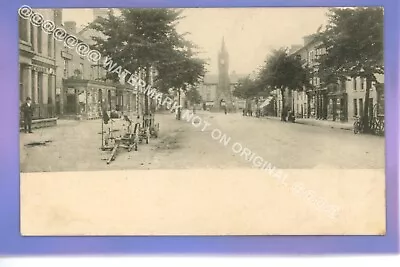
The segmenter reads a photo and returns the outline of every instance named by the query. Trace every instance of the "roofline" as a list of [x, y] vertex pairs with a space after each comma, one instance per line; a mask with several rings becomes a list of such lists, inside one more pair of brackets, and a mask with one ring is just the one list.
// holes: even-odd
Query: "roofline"
[[316, 34], [313, 34], [309, 35], [303, 37], [308, 37], [314, 35], [314, 37], [310, 42], [305, 45], [304, 45], [300, 48], [296, 50], [292, 53], [289, 55], [293, 55], [298, 53], [302, 50], [305, 49], [313, 44], [315, 44], [317, 42], [317, 38]]

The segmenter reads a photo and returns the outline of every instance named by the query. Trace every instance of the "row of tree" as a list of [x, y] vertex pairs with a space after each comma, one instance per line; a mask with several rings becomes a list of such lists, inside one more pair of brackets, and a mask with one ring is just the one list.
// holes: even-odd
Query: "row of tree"
[[[359, 7], [357, 8], [333, 8], [328, 11], [329, 22], [325, 30], [316, 34], [314, 39], [322, 44], [318, 48], [323, 48], [327, 52], [317, 57], [318, 68], [316, 72], [301, 59], [295, 55], [289, 54], [286, 48], [275, 50], [265, 61], [258, 73], [257, 78], [253, 79], [249, 77], [240, 80], [234, 92], [235, 96], [245, 99], [251, 99], [255, 97], [261, 92], [270, 92], [276, 89], [280, 89], [283, 97], [283, 106], [286, 107], [284, 90], [300, 90], [309, 89], [314, 86], [309, 82], [311, 77], [320, 77], [322, 87], [333, 85], [350, 78], [361, 77], [366, 79], [367, 89], [365, 93], [365, 103], [369, 103], [369, 95], [372, 82], [377, 82], [376, 75], [384, 73], [383, 56], [383, 8], [377, 7]], [[368, 129], [369, 105], [365, 105], [363, 117], [366, 132]], [[287, 109], [283, 107], [281, 117], [283, 121], [286, 117]]]
[[[107, 17], [99, 17], [92, 23], [90, 27], [102, 33], [103, 37], [93, 37], [95, 44], [93, 48], [98, 50], [104, 57], [107, 56], [124, 69], [128, 70], [133, 73], [137, 71], [144, 72], [145, 80], [146, 84], [150, 84], [150, 74], [153, 69], [157, 70], [158, 74], [153, 81], [154, 86], [162, 93], [168, 94], [172, 91], [185, 91], [197, 84], [205, 76], [205, 61], [197, 57], [196, 46], [185, 38], [187, 33], [182, 34], [178, 33], [176, 26], [183, 17], [182, 10], [172, 9], [120, 9], [121, 14], [115, 15], [111, 11]], [[108, 73], [106, 78], [117, 82], [120, 79], [116, 73]], [[145, 97], [144, 109], [146, 115], [150, 113], [148, 98]]]

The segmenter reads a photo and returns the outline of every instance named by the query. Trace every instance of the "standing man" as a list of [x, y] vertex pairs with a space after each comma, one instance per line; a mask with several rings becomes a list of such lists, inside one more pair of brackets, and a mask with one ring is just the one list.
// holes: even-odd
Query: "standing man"
[[220, 104], [220, 105], [223, 109], [225, 114], [227, 114], [227, 109], [226, 105], [225, 100], [221, 99]]
[[31, 126], [32, 125], [33, 109], [30, 96], [29, 98], [28, 96], [26, 99], [26, 102], [22, 105], [21, 110], [23, 114], [24, 122], [24, 130], [26, 134], [29, 130], [29, 133], [32, 133]]

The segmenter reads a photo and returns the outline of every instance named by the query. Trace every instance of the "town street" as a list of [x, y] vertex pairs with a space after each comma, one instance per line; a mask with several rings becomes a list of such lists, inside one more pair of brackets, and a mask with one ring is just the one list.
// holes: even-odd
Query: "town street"
[[[355, 169], [384, 168], [384, 138], [370, 135], [354, 135], [351, 131], [292, 123], [284, 123], [272, 118], [243, 117], [240, 113], [228, 114], [200, 111], [196, 113], [203, 121], [196, 128], [184, 118], [178, 122], [172, 113], [156, 114], [156, 121], [160, 123], [160, 135], [158, 139], [151, 139], [149, 144], [141, 144], [137, 151], [128, 152], [122, 148], [116, 159], [108, 166], [105, 161], [110, 152], [104, 152], [100, 150], [101, 142], [101, 120], [79, 121], [60, 120], [57, 127], [38, 129], [32, 134], [21, 133], [20, 143], [21, 163], [21, 172], [82, 171], [134, 169], [176, 169], [199, 168], [251, 168], [252, 164], [245, 160], [244, 147], [278, 168], [289, 169], [308, 168], [340, 168]], [[45, 143], [45, 145], [28, 145], [36, 142]], [[225, 135], [225, 139], [221, 140], [220, 135]], [[211, 125], [205, 127], [206, 123]]]

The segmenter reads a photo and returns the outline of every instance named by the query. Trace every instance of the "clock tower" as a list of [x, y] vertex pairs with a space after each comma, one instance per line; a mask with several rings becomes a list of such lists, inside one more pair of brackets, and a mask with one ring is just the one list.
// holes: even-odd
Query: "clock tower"
[[223, 106], [221, 106], [221, 102], [225, 102], [227, 108], [230, 109], [232, 108], [232, 94], [230, 89], [229, 70], [229, 56], [225, 46], [224, 38], [223, 37], [221, 49], [218, 54], [218, 71], [219, 69], [218, 78], [218, 84], [216, 92], [216, 101], [213, 106], [218, 110], [222, 110]]

